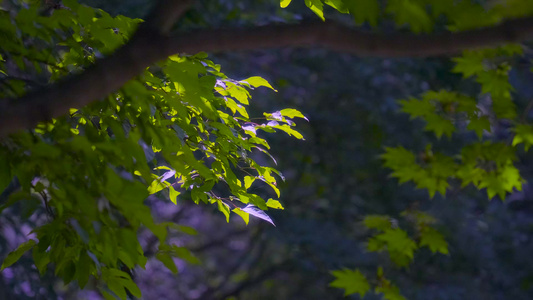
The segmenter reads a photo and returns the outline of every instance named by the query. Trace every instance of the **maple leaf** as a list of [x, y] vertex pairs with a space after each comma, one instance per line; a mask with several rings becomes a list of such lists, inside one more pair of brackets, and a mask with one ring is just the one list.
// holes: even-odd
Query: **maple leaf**
[[331, 274], [337, 278], [334, 281], [330, 283], [330, 286], [333, 287], [344, 289], [345, 291], [344, 295], [346, 296], [357, 293], [359, 294], [361, 298], [370, 290], [370, 286], [365, 276], [357, 269], [355, 270], [344, 269], [340, 270], [332, 271]]
[[444, 238], [442, 234], [433, 228], [429, 227], [425, 227], [421, 232], [420, 242], [420, 246], [426, 246], [434, 253], [439, 252], [443, 254], [448, 254], [448, 245]]

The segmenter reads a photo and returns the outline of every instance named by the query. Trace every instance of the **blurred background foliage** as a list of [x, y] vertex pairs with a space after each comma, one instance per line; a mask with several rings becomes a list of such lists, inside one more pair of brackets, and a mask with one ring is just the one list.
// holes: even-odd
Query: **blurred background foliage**
[[[250, 117], [287, 107], [297, 108], [309, 118], [309, 122], [299, 121], [298, 125], [306, 140], [302, 141], [280, 135], [263, 134], [269, 141], [286, 181], [281, 187], [284, 210], [271, 212], [276, 226], [253, 219], [248, 226], [235, 216], [228, 225], [222, 214], [191, 203], [184, 197], [175, 205], [152, 196], [148, 200], [160, 221], [173, 221], [196, 228], [196, 235], [173, 233], [175, 244], [187, 247], [199, 258], [199, 262], [178, 260], [179, 275], [174, 275], [155, 259], [150, 259], [145, 270], [136, 270], [134, 278], [141, 288], [144, 299], [344, 299], [342, 291], [327, 286], [334, 279], [329, 271], [346, 267], [373, 274], [378, 266], [383, 267], [389, 279], [393, 280], [407, 299], [533, 299], [533, 205], [532, 190], [529, 184], [524, 185], [523, 191], [511, 194], [505, 202], [495, 199], [488, 201], [486, 195], [472, 188], [451, 190], [445, 198], [439, 195], [430, 200], [426, 191], [416, 190], [413, 184], [398, 185], [397, 179], [391, 179], [380, 158], [387, 146], [402, 146], [422, 153], [428, 140], [441, 149], [456, 149], [476, 135], [437, 140], [432, 134], [422, 131], [422, 122], [409, 120], [408, 115], [399, 112], [398, 100], [420, 95], [423, 91], [446, 89], [469, 92], [477, 88], [474, 83], [450, 72], [453, 66], [448, 57], [421, 59], [393, 59], [361, 58], [319, 49], [294, 49], [290, 48], [209, 55], [229, 77], [239, 79], [259, 75], [270, 81], [279, 92], [259, 89], [253, 92]], [[364, 216], [370, 214], [386, 214], [404, 226], [401, 211], [425, 210], [439, 221], [435, 226], [445, 235], [450, 255], [434, 255], [427, 249], [417, 252], [415, 261], [407, 268], [397, 269], [384, 253], [367, 253], [366, 242], [371, 233], [362, 223]], [[312, 16], [302, 3], [293, 3], [289, 10], [281, 10], [277, 1], [237, 1], [210, 0], [196, 2], [181, 24], [184, 28], [196, 26], [257, 25], [272, 22], [298, 20]], [[30, 259], [23, 257], [20, 262], [0, 274], [0, 299], [98, 299], [98, 295], [90, 290], [79, 291], [74, 283], [66, 287], [49, 271], [41, 278]], [[27, 216], [30, 207], [15, 206], [11, 215], [1, 214], [0, 256], [4, 256], [21, 242], [40, 215]], [[524, 111], [533, 94], [529, 60], [516, 61], [511, 77], [519, 111]], [[119, 1], [84, 0], [86, 4], [117, 14], [142, 18], [152, 4], [146, 0]], [[523, 151], [519, 156], [519, 167], [523, 177], [530, 182], [533, 178], [532, 157]], [[143, 249], [151, 249], [156, 240], [142, 233], [140, 238]], [[492, 132], [500, 139], [510, 138], [504, 123]], [[380, 299], [369, 294], [364, 299]], [[264, 197], [271, 196], [264, 188]]]

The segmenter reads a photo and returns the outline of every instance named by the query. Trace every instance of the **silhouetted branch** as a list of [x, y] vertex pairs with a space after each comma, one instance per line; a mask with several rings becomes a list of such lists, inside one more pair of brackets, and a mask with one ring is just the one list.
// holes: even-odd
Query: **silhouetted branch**
[[392, 33], [388, 34], [365, 32], [333, 22], [310, 22], [298, 24], [270, 25], [244, 29], [229, 29], [199, 30], [170, 37], [166, 47], [166, 53], [170, 55], [178, 52], [195, 53], [200, 51], [211, 52], [231, 51], [286, 47], [315, 46], [323, 47], [338, 52], [349, 53], [360, 56], [385, 57], [422, 57], [457, 54], [464, 50], [495, 46], [510, 43], [526, 41], [533, 38], [533, 17], [523, 18], [505, 21], [495, 26], [459, 32], [448, 32], [418, 35], [407, 33]]

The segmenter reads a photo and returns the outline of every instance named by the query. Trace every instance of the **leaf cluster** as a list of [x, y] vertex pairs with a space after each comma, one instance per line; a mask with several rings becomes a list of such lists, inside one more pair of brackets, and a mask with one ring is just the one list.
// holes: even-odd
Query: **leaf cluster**
[[[274, 168], [257, 162], [252, 157], [253, 152], [269, 155], [269, 143], [258, 134], [258, 130], [269, 132], [281, 131], [300, 139], [304, 138], [294, 127], [293, 118], [305, 118], [298, 110], [290, 109], [265, 114], [260, 123], [253, 122], [246, 109], [251, 97], [250, 90], [260, 87], [274, 88], [261, 77], [251, 77], [240, 81], [229, 78], [203, 52], [192, 56], [176, 55], [149, 68], [105, 99], [82, 108], [71, 108], [69, 115], [39, 125], [34, 130], [17, 133], [2, 141], [0, 148], [0, 188], [5, 188], [15, 176], [22, 187], [0, 207], [2, 213], [8, 213], [14, 204], [38, 198], [42, 204], [33, 213], [46, 213], [49, 219], [33, 229], [33, 237], [8, 255], [1, 268], [9, 267], [31, 249], [35, 265], [42, 275], [50, 265], [65, 284], [75, 279], [83, 289], [92, 276], [104, 297], [126, 299], [128, 294], [141, 298], [141, 293], [129, 274], [136, 266], [144, 267], [148, 259], [136, 236], [141, 228], [147, 228], [160, 241], [156, 257], [173, 272], [177, 272], [174, 256], [194, 264], [199, 260], [187, 249], [167, 242], [167, 231], [176, 229], [173, 224], [156, 223], [145, 201], [150, 194], [165, 193], [175, 205], [189, 197], [194, 203], [215, 204], [229, 221], [230, 212], [237, 213], [247, 224], [251, 215], [275, 224], [263, 210], [284, 208], [277, 199], [264, 200], [258, 193], [248, 191], [255, 181], [265, 182], [279, 198], [276, 176], [283, 179], [282, 174]], [[81, 5], [74, 1], [64, 1], [64, 7], [47, 12], [37, 3], [8, 12], [4, 10], [0, 29], [8, 38], [0, 50], [2, 61], [0, 65], [2, 97], [20, 95], [39, 83], [20, 78], [39, 78], [49, 84], [82, 70], [99, 57], [108, 54], [125, 43], [140, 21], [122, 16], [113, 17], [100, 10]]]

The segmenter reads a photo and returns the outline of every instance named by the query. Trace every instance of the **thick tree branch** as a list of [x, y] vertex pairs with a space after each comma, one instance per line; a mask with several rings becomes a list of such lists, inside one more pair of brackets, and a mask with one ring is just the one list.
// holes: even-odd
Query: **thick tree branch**
[[529, 40], [533, 38], [533, 17], [509, 20], [492, 27], [453, 33], [447, 33], [427, 35], [366, 33], [331, 22], [273, 25], [244, 29], [230, 29], [198, 30], [180, 34], [170, 37], [166, 35], [174, 23], [187, 6], [190, 0], [179, 1], [165, 0], [158, 4], [154, 11], [140, 27], [128, 44], [118, 50], [112, 55], [96, 62], [96, 64], [79, 75], [75, 75], [53, 85], [33, 91], [18, 99], [4, 99], [0, 101], [0, 137], [24, 128], [31, 129], [38, 123], [66, 113], [69, 108], [84, 106], [116, 91], [129, 80], [142, 72], [146, 67], [175, 53], [217, 52], [279, 47], [320, 46], [336, 51], [350, 53], [361, 56], [394, 57], [418, 57], [455, 54], [466, 49], [473, 49]]
[[129, 80], [139, 74], [148, 66], [164, 58], [159, 50], [166, 40], [166, 35], [173, 25], [190, 4], [191, 0], [160, 0], [148, 17], [146, 22], [141, 24], [138, 30], [127, 44], [119, 49], [112, 55], [100, 60], [80, 74], [71, 76], [53, 85], [31, 91], [26, 95], [17, 99], [0, 99], [0, 138], [21, 129], [32, 129], [40, 122], [49, 120], [67, 113], [70, 108], [82, 107], [94, 101], [102, 98], [116, 91]]
[[166, 45], [166, 53], [170, 55], [177, 52], [196, 53], [200, 51], [211, 52], [246, 50], [266, 48], [309, 46], [317, 46], [340, 52], [349, 53], [360, 56], [385, 57], [423, 57], [458, 54], [463, 50], [495, 46], [507, 43], [521, 42], [533, 39], [533, 17], [508, 20], [495, 26], [460, 32], [448, 32], [425, 35], [417, 35], [405, 33], [397, 33], [385, 34], [364, 32], [332, 22], [316, 22], [288, 25], [271, 25], [246, 29], [199, 30], [171, 37]]

